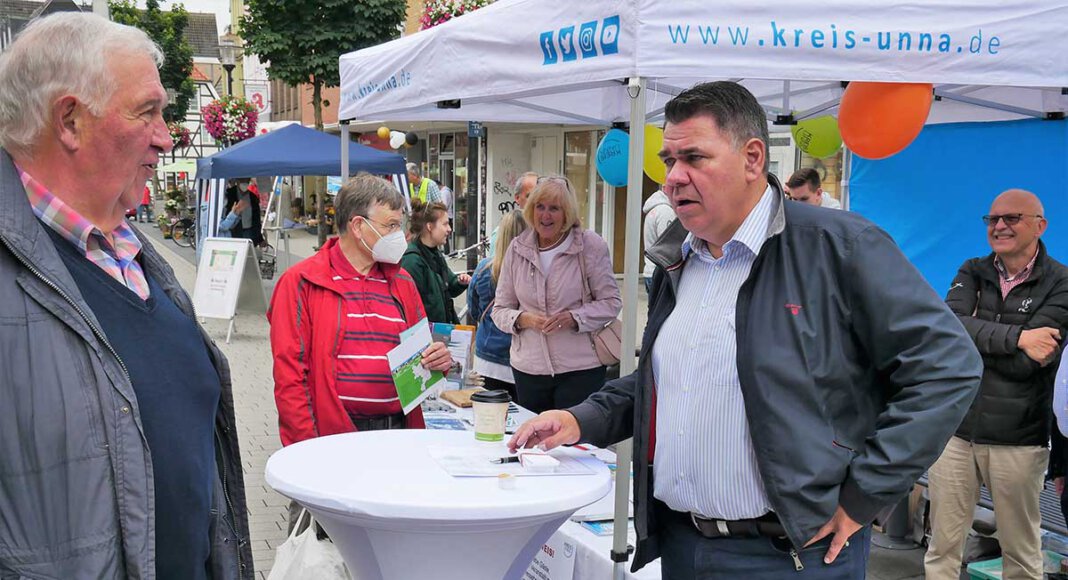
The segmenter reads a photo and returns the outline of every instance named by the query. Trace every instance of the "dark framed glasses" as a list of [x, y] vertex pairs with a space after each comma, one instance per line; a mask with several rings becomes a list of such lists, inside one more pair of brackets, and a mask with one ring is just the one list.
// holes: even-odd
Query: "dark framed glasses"
[[1016, 225], [1025, 217], [1043, 218], [1043, 216], [1039, 214], [1010, 213], [1012, 214], [990, 215], [986, 215], [982, 216], [982, 221], [989, 227], [995, 226], [999, 220], [1003, 221], [1007, 226], [1012, 226]]

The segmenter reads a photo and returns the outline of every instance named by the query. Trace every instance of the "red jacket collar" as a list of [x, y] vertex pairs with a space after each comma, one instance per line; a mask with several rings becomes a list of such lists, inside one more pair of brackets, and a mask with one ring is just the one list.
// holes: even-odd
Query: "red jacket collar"
[[[329, 239], [315, 254], [295, 266], [301, 277], [309, 282], [328, 289], [337, 290], [336, 282], [333, 278], [330, 261], [330, 250], [339, 243], [339, 238], [334, 237]], [[395, 282], [395, 278], [401, 269], [400, 264], [391, 264], [379, 262], [378, 266], [388, 283], [392, 286]]]

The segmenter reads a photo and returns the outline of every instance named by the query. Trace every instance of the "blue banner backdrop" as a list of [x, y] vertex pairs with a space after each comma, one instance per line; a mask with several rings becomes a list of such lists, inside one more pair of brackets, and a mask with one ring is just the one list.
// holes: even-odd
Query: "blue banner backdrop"
[[1021, 121], [930, 125], [905, 151], [886, 159], [873, 161], [854, 157], [850, 191], [850, 207], [887, 230], [940, 295], [944, 296], [959, 266], [968, 258], [990, 253], [981, 216], [988, 213], [991, 202], [1002, 190], [1020, 188], [1034, 192], [1043, 202], [1049, 225], [1043, 237], [1051, 256], [1064, 264], [1068, 261], [1068, 121], [1025, 120]]

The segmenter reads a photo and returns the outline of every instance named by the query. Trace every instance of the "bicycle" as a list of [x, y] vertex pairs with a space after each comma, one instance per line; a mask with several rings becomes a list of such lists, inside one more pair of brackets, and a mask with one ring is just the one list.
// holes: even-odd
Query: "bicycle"
[[172, 223], [170, 231], [171, 238], [179, 247], [190, 247], [195, 249], [196, 245], [196, 226], [194, 220], [190, 218], [183, 218]]

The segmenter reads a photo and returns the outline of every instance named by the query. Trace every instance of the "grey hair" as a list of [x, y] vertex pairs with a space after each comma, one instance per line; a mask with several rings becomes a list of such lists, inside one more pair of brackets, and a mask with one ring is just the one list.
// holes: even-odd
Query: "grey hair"
[[142, 30], [113, 22], [92, 13], [64, 12], [35, 19], [21, 32], [15, 41], [0, 57], [0, 148], [28, 156], [48, 124], [54, 102], [63, 95], [75, 96], [93, 114], [100, 117], [118, 84], [108, 67], [113, 53], [150, 56], [159, 68], [163, 62], [163, 52]]
[[339, 191], [335, 200], [335, 211], [337, 219], [338, 231], [344, 234], [345, 229], [354, 217], [359, 216], [366, 217], [373, 206], [381, 204], [386, 206], [391, 210], [398, 210], [405, 207], [405, 198], [394, 186], [391, 182], [365, 172], [361, 172], [346, 183]]
[[407, 172], [413, 173], [417, 176], [422, 177], [421, 168], [415, 163], [410, 162], [406, 164], [406, 168]]
[[533, 178], [535, 181], [535, 186], [537, 180], [539, 176], [536, 172], [528, 171], [519, 176], [514, 183], [512, 191], [513, 197], [517, 197], [523, 185], [523, 182], [529, 178]]

